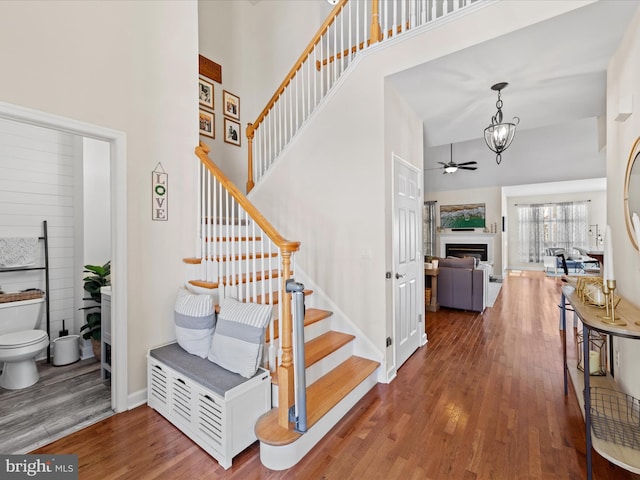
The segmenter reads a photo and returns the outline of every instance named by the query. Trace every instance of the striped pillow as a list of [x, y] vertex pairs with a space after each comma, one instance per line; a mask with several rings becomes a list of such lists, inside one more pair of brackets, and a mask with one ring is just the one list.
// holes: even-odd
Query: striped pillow
[[226, 369], [239, 374], [244, 377], [249, 378], [255, 375], [261, 360], [266, 328], [271, 318], [272, 306], [249, 303], [242, 303], [232, 299], [225, 299], [221, 304], [208, 358], [209, 360]]
[[179, 345], [189, 353], [204, 358], [207, 356], [210, 347], [215, 325], [215, 314], [213, 300], [210, 295], [200, 295], [192, 294], [183, 288], [179, 288], [175, 305], [174, 316], [176, 339]]

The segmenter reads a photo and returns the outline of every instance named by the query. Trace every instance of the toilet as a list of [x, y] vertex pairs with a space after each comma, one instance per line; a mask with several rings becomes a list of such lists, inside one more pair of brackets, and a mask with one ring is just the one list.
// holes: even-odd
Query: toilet
[[0, 364], [3, 364], [0, 376], [0, 387], [7, 389], [14, 390], [25, 388], [35, 384], [39, 379], [39, 375], [35, 361], [36, 356], [49, 345], [49, 339], [47, 333], [42, 330], [35, 329], [39, 322], [42, 314], [44, 298], [19, 301], [0, 303]]

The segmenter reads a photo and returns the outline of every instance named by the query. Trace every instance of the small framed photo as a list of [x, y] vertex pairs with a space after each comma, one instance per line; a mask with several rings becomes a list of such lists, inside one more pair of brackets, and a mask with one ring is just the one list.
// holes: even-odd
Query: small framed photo
[[199, 77], [199, 103], [203, 106], [214, 110], [214, 85], [211, 83]]
[[202, 135], [207, 136], [211, 138], [215, 138], [215, 113], [200, 109], [199, 112], [199, 133]]
[[224, 120], [224, 141], [233, 145], [240, 146], [241, 142], [240, 123], [225, 117]]
[[239, 97], [223, 89], [223, 102], [224, 114], [229, 117], [238, 120], [240, 119], [240, 101]]

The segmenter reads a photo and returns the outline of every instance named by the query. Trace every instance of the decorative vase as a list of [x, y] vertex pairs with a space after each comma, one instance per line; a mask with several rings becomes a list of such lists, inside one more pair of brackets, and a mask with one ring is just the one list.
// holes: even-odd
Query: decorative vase
[[99, 363], [101, 360], [101, 342], [92, 338], [91, 341], [93, 352], [96, 359]]

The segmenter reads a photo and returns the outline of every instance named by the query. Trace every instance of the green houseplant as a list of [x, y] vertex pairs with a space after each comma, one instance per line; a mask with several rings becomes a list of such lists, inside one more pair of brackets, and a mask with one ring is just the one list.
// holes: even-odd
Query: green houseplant
[[84, 273], [91, 274], [84, 277], [84, 290], [90, 295], [82, 299], [89, 304], [87, 304], [79, 310], [86, 310], [85, 324], [81, 326], [80, 331], [84, 339], [91, 340], [95, 357], [99, 360], [100, 356], [101, 324], [101, 287], [110, 285], [110, 261], [101, 266], [97, 265], [84, 265]]

